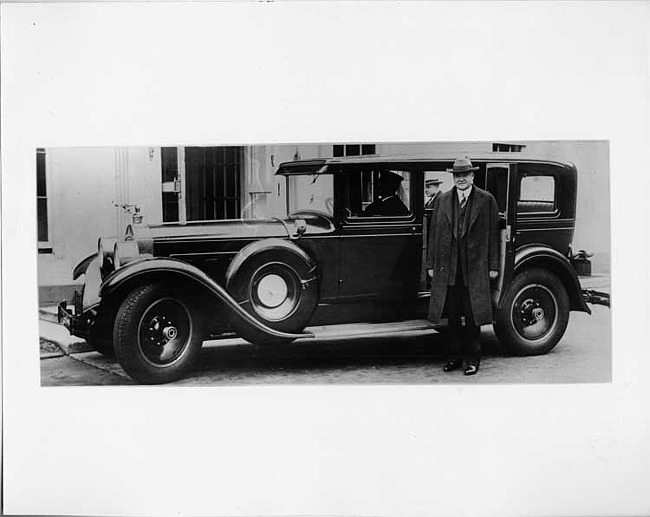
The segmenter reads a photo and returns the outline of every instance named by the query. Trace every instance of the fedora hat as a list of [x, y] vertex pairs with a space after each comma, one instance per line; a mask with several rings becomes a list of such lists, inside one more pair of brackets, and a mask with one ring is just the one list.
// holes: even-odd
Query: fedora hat
[[442, 182], [440, 179], [436, 178], [425, 179], [425, 186], [434, 185], [436, 186], [441, 184]]
[[473, 167], [469, 157], [460, 157], [456, 159], [453, 165], [453, 169], [447, 169], [447, 172], [451, 172], [454, 174], [465, 174], [476, 171], [480, 168], [476, 167]]

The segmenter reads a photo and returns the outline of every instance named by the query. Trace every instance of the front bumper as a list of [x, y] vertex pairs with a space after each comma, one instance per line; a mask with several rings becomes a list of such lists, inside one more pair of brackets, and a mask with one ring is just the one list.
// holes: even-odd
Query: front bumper
[[65, 300], [59, 303], [57, 309], [57, 318], [59, 323], [65, 326], [72, 335], [87, 339], [96, 317], [97, 309], [100, 300], [98, 294], [101, 281], [101, 274], [99, 268], [98, 260], [96, 256], [91, 256], [80, 263], [75, 269], [75, 276], [78, 277], [84, 274], [86, 278], [81, 291], [75, 291], [71, 306]]
[[90, 334], [90, 330], [94, 322], [95, 315], [93, 310], [82, 313], [82, 296], [79, 292], [75, 291], [73, 302], [73, 306], [68, 306], [67, 301], [62, 301], [58, 304], [57, 311], [57, 317], [59, 324], [62, 324], [72, 335], [87, 339]]

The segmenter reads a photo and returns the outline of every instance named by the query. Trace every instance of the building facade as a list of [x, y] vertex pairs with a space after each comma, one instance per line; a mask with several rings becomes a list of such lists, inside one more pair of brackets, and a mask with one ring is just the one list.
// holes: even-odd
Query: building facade
[[136, 210], [147, 224], [183, 223], [245, 218], [268, 218], [283, 215], [286, 207], [284, 183], [274, 175], [280, 163], [293, 160], [351, 155], [423, 155], [442, 152], [451, 154], [491, 151], [522, 153], [542, 153], [575, 163], [579, 171], [578, 204], [578, 222], [574, 241], [576, 250], [586, 249], [608, 258], [601, 267], [609, 268], [609, 189], [608, 146], [606, 142], [504, 142], [376, 144], [372, 143], [296, 145], [200, 147], [193, 146], [159, 147], [48, 148], [36, 150], [39, 263], [56, 261], [68, 267], [94, 251], [99, 236], [121, 236]]

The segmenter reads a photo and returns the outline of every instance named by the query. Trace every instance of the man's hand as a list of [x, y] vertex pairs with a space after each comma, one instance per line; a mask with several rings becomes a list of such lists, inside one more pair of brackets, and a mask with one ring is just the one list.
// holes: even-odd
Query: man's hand
[[493, 280], [497, 278], [499, 274], [500, 273], [496, 270], [490, 270], [489, 272], [489, 276], [490, 280]]
[[430, 279], [431, 277], [432, 279], [433, 273], [433, 269], [427, 269], [427, 273]]

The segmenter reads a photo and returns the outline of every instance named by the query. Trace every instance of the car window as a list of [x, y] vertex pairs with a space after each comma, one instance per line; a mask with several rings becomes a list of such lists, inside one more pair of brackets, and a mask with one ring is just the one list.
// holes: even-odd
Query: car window
[[406, 217], [412, 214], [410, 194], [411, 172], [403, 167], [397, 167], [373, 165], [368, 165], [354, 168], [346, 172], [347, 180], [347, 190], [344, 205], [347, 218]]
[[521, 178], [520, 185], [520, 193], [516, 211], [520, 214], [541, 213], [552, 213], [556, 211], [555, 178], [551, 175], [527, 174]]
[[289, 213], [292, 213], [305, 210], [322, 212], [333, 216], [333, 176], [330, 174], [310, 174], [308, 175], [291, 175], [287, 176], [288, 195], [288, 203]]

